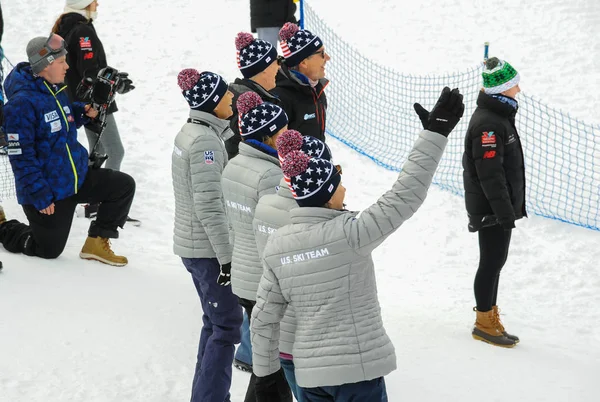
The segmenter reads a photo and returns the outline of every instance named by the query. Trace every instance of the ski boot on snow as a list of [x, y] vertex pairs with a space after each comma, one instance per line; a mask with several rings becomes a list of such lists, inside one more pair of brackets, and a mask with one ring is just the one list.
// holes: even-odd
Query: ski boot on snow
[[472, 333], [473, 338], [493, 345], [507, 348], [511, 348], [515, 346], [517, 342], [513, 339], [508, 338], [500, 329], [498, 325], [499, 321], [498, 317], [493, 309], [489, 311], [485, 312], [478, 311], [475, 309], [477, 316], [476, 321]]

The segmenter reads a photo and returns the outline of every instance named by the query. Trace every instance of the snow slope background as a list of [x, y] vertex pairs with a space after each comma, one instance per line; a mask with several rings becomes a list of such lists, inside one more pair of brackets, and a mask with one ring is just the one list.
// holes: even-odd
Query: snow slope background
[[[139, 188], [131, 215], [144, 221], [142, 228], [126, 227], [113, 247], [131, 260], [125, 269], [80, 260], [77, 255], [85, 239], [88, 221], [76, 218], [66, 250], [58, 260], [48, 261], [0, 252], [5, 268], [0, 275], [0, 402], [31, 401], [186, 401], [189, 397], [201, 320], [201, 307], [188, 273], [172, 251], [173, 203], [170, 164], [173, 139], [187, 116], [188, 108], [176, 85], [176, 74], [185, 67], [211, 70], [232, 79], [237, 76], [233, 40], [238, 31], [249, 29], [248, 2], [241, 0], [202, 1], [182, 0], [134, 2], [102, 0], [96, 25], [112, 66], [130, 73], [138, 89], [118, 99], [121, 111], [116, 115], [126, 150], [123, 170], [135, 176]], [[600, 233], [537, 217], [518, 222], [501, 285], [499, 301], [507, 328], [522, 337], [519, 346], [509, 351], [473, 341], [469, 333], [474, 318], [472, 284], [478, 258], [477, 236], [467, 233], [463, 199], [433, 187], [421, 210], [374, 253], [385, 326], [396, 348], [399, 368], [386, 378], [390, 400], [433, 401], [597, 401], [596, 383], [600, 372], [600, 270]], [[466, 69], [481, 59], [481, 42], [492, 41], [491, 55], [501, 54], [521, 70], [525, 90], [579, 117], [598, 123], [600, 70], [594, 61], [600, 54], [600, 5], [595, 1], [529, 1], [526, 7], [516, 0], [484, 4], [474, 0], [422, 1], [414, 5], [406, 1], [370, 0], [367, 7], [350, 7], [349, 2], [326, 0], [312, 5], [341, 36], [369, 57], [411, 73], [433, 73]], [[5, 24], [4, 49], [13, 63], [24, 59], [27, 40], [47, 34], [62, 8], [63, 1], [3, 1]], [[342, 164], [349, 208], [364, 209], [393, 184], [395, 176], [332, 139], [335, 160]], [[234, 370], [232, 401], [242, 401], [249, 375]], [[2, 203], [9, 217], [25, 218], [14, 199]]]

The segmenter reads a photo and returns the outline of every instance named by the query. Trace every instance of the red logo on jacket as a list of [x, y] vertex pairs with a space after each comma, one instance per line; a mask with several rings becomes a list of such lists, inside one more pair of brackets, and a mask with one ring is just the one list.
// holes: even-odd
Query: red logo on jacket
[[496, 139], [495, 135], [493, 131], [489, 131], [491, 132], [483, 132], [482, 135], [482, 144], [494, 144], [496, 143]]
[[496, 155], [496, 151], [485, 151], [483, 155], [483, 159], [491, 159], [495, 157]]

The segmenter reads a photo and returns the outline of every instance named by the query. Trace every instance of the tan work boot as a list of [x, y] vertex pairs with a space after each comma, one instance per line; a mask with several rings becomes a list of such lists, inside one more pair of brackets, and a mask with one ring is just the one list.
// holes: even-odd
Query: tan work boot
[[83, 259], [94, 260], [110, 265], [117, 266], [125, 266], [128, 262], [126, 257], [117, 255], [112, 251], [109, 239], [100, 237], [87, 237], [86, 241], [80, 253], [80, 257]]
[[3, 208], [0, 204], [0, 225], [1, 225], [7, 221], [6, 216]]
[[500, 319], [500, 311], [499, 307], [495, 305], [496, 306], [492, 306], [492, 310], [496, 316], [496, 320], [498, 329], [502, 332], [504, 336], [515, 341], [515, 343], [519, 343], [520, 340], [517, 336], [507, 333]]
[[472, 338], [486, 342], [496, 346], [511, 348], [515, 346], [516, 344], [515, 340], [507, 338], [498, 327], [497, 317], [493, 310], [485, 312], [478, 311], [475, 309], [477, 316], [475, 325], [472, 331]]

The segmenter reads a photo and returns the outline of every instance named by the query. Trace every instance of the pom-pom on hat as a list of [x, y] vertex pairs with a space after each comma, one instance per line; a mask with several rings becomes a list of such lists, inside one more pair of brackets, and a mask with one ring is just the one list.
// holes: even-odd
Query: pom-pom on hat
[[288, 124], [288, 117], [282, 108], [274, 104], [263, 101], [258, 94], [251, 92], [247, 92], [240, 95], [236, 104], [239, 116], [239, 121], [240, 135], [245, 139], [255, 139], [262, 142], [263, 138], [267, 136], [273, 136]]
[[251, 33], [239, 32], [235, 40], [237, 52], [237, 59], [238, 67], [245, 78], [251, 78], [263, 71], [277, 60], [277, 51], [274, 45], [266, 41], [259, 39], [255, 39]]
[[282, 169], [284, 176], [290, 178], [289, 186], [293, 196], [297, 203], [301, 207], [323, 207], [331, 198], [335, 192], [341, 181], [341, 177], [336, 168], [330, 161], [319, 158], [312, 158], [301, 151], [296, 150], [291, 152], [286, 155], [282, 163]]
[[286, 64], [289, 67], [297, 66], [303, 60], [314, 54], [324, 45], [320, 38], [309, 31], [300, 29], [296, 24], [288, 22], [281, 29], [279, 33], [280, 43], [282, 49]]
[[491, 58], [487, 59], [484, 71], [482, 71], [484, 92], [487, 94], [498, 94], [510, 89], [520, 83], [520, 76], [516, 69], [515, 69], [507, 62], [494, 57]]
[[194, 69], [184, 69], [178, 75], [178, 84], [184, 97], [192, 109], [210, 113], [214, 110], [228, 90], [228, 84], [220, 75], [209, 72], [200, 73]]
[[327, 144], [312, 136], [304, 136], [299, 132], [295, 130], [287, 130], [280, 135], [277, 139], [277, 148], [280, 161], [282, 162], [286, 155], [293, 151], [302, 151], [310, 157], [321, 158], [332, 162], [332, 156], [331, 151]]

